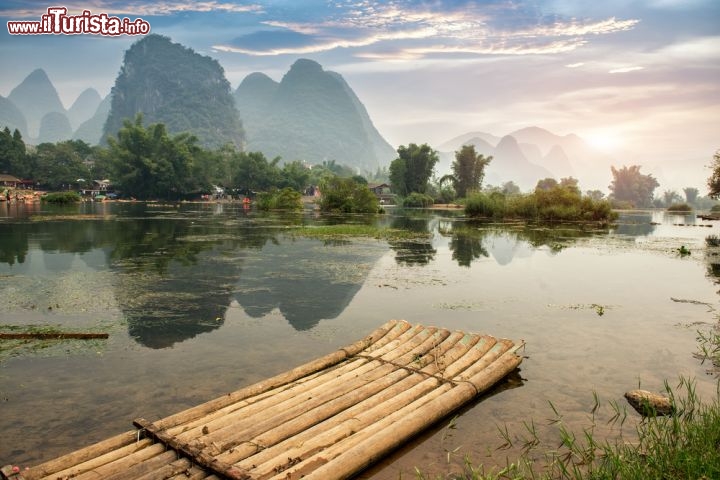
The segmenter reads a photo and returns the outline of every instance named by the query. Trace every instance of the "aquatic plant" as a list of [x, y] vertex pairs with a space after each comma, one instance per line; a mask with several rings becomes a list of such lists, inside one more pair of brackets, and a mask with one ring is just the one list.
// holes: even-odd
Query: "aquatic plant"
[[[540, 439], [533, 421], [524, 422], [525, 432], [515, 436], [508, 431], [507, 426], [498, 427], [506, 447], [522, 441], [523, 453], [515, 462], [506, 461], [505, 466], [488, 467], [475, 464], [466, 456], [462, 473], [431, 477], [416, 468], [416, 479], [421, 480], [439, 479], [472, 480], [524, 479], [578, 479], [631, 479], [635, 480], [681, 478], [707, 479], [720, 477], [720, 456], [718, 449], [720, 438], [720, 400], [718, 396], [710, 403], [703, 404], [695, 393], [694, 382], [681, 378], [678, 385], [674, 390], [666, 383], [665, 388], [678, 413], [669, 417], [650, 417], [638, 423], [635, 430], [636, 438], [629, 442], [620, 432], [615, 439], [602, 441], [595, 438], [597, 414], [602, 407], [597, 394], [593, 393], [594, 403], [591, 410], [590, 424], [577, 433], [566, 426], [557, 407], [549, 403], [554, 415], [548, 422], [557, 426], [557, 437], [551, 445]], [[612, 426], [623, 425], [627, 418], [626, 408], [610, 400], [611, 417], [609, 422]], [[684, 389], [684, 395], [680, 396], [675, 393]]]

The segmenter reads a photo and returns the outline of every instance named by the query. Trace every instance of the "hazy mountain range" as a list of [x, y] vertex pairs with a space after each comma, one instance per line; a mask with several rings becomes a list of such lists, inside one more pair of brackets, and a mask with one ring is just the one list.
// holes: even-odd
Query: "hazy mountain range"
[[499, 186], [508, 181], [512, 181], [523, 190], [533, 189], [539, 179], [550, 177], [558, 179], [571, 176], [580, 180], [580, 188], [606, 190], [607, 184], [598, 184], [598, 179], [611, 178], [610, 167], [614, 159], [592, 148], [580, 137], [574, 134], [560, 136], [542, 128], [533, 126], [520, 129], [500, 137], [484, 132], [471, 132], [454, 138], [440, 145], [437, 149], [440, 153], [440, 161], [436, 169], [441, 174], [450, 172], [455, 150], [459, 150], [463, 145], [474, 145], [477, 153], [494, 157], [487, 168], [484, 183]]
[[[103, 99], [92, 87], [83, 91], [69, 109], [65, 109], [53, 84], [42, 69], [33, 70], [6, 98], [0, 96], [0, 128], [18, 129], [27, 143], [55, 142], [73, 138], [99, 145], [104, 136], [115, 133], [124, 120], [142, 111], [146, 123], [163, 122], [172, 134], [190, 130], [204, 146], [215, 147], [230, 143], [250, 151], [262, 151], [269, 159], [279, 155], [285, 161], [302, 160], [312, 164], [333, 160], [365, 172], [388, 166], [396, 156], [395, 149], [378, 132], [362, 102], [340, 74], [324, 70], [319, 63], [305, 59], [297, 60], [279, 82], [260, 72], [249, 74], [233, 93], [217, 60], [199, 54], [165, 37], [150, 35], [135, 43], [127, 51], [112, 93]], [[499, 185], [512, 179], [523, 191], [533, 188], [538, 179], [549, 177], [561, 178], [571, 176], [579, 178], [582, 189], [598, 188], [605, 190], [609, 181], [611, 159], [588, 146], [581, 138], [573, 134], [561, 136], [539, 127], [528, 127], [499, 136], [484, 132], [471, 132], [454, 138], [436, 147], [441, 159], [436, 169], [439, 175], [449, 172], [455, 151], [463, 145], [473, 144], [477, 152], [494, 158], [486, 171], [485, 184]], [[605, 184], [591, 184], [592, 179], [606, 179]]]

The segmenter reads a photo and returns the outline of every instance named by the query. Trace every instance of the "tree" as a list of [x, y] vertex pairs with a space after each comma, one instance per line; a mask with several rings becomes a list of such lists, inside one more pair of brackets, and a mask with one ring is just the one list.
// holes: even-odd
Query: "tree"
[[37, 146], [36, 150], [32, 156], [32, 162], [34, 166], [32, 173], [35, 181], [52, 190], [67, 190], [78, 187], [78, 179], [88, 179], [90, 171], [84, 161], [93, 149], [81, 140], [70, 140], [56, 143], [43, 143]]
[[475, 191], [479, 191], [483, 180], [485, 167], [491, 162], [492, 156], [486, 157], [482, 154], [475, 153], [475, 145], [464, 145], [460, 150], [455, 152], [455, 159], [452, 164], [453, 178], [453, 185], [458, 196], [462, 198], [466, 197], [468, 193]]
[[180, 134], [174, 137], [169, 136], [164, 125], [159, 123], [144, 127], [142, 114], [138, 114], [133, 122], [125, 120], [116, 137], [108, 137], [113, 182], [123, 193], [141, 199], [179, 199], [208, 188], [206, 179], [201, 178], [195, 161], [202, 151], [197, 145], [197, 138], [188, 134]]
[[558, 182], [553, 178], [547, 177], [549, 178], [542, 179], [538, 181], [535, 189], [536, 191], [541, 190], [550, 190], [555, 188], [558, 186]]
[[682, 190], [684, 191], [686, 202], [690, 204], [694, 204], [697, 200], [698, 199], [699, 191], [697, 188], [691, 187], [687, 187]]
[[407, 147], [401, 145], [397, 150], [399, 156], [390, 164], [390, 180], [395, 192], [402, 196], [405, 196], [412, 192], [425, 193], [427, 189], [429, 180], [432, 176], [434, 168], [439, 159], [436, 151], [426, 144], [419, 146], [411, 142]]
[[640, 166], [634, 165], [629, 167], [624, 166], [620, 169], [616, 169], [613, 165], [611, 169], [613, 176], [613, 180], [609, 188], [612, 196], [615, 200], [628, 202], [637, 207], [648, 207], [652, 205], [653, 194], [655, 189], [660, 185], [655, 178], [650, 174], [644, 175], [640, 173]]
[[369, 190], [367, 184], [362, 184], [357, 182], [351, 178], [343, 178], [336, 176], [332, 176], [324, 179], [320, 186], [320, 190], [322, 194], [320, 202], [320, 209], [325, 212], [360, 213], [377, 213], [378, 209], [378, 201], [374, 194]]
[[280, 183], [281, 179], [281, 172], [278, 166], [281, 157], [277, 157], [269, 162], [262, 152], [236, 152], [231, 161], [230, 169], [233, 175], [232, 180], [233, 187], [243, 192], [248, 193], [251, 191], [266, 191]]
[[26, 147], [21, 134], [17, 128], [12, 134], [7, 126], [0, 133], [0, 173], [7, 173], [21, 178], [29, 176], [30, 172], [30, 167], [28, 163], [28, 158], [26, 154]]
[[674, 190], [667, 190], [663, 192], [663, 202], [666, 207], [671, 205], [682, 201], [682, 197]]
[[715, 152], [713, 157], [713, 161], [710, 166], [713, 170], [712, 174], [707, 183], [709, 190], [708, 196], [712, 198], [716, 199], [720, 198], [720, 150]]
[[599, 201], [603, 199], [605, 195], [602, 191], [596, 189], [594, 190], [590, 190], [586, 191], [585, 195], [589, 198], [594, 201]]
[[519, 186], [518, 186], [512, 181], [508, 181], [503, 184], [501, 188], [502, 193], [506, 195], [517, 195], [521, 193]]

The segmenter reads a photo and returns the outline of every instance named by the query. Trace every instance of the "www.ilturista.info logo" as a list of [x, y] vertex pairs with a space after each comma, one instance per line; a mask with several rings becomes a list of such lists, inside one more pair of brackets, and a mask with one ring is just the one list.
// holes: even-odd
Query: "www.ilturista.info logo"
[[7, 21], [8, 32], [13, 35], [64, 34], [68, 35], [81, 34], [107, 35], [111, 36], [126, 35], [143, 35], [150, 32], [150, 24], [140, 18], [133, 20], [111, 16], [105, 13], [93, 14], [88, 10], [84, 10], [81, 15], [68, 15], [66, 7], [51, 7], [47, 9], [47, 14], [43, 14], [40, 21]]

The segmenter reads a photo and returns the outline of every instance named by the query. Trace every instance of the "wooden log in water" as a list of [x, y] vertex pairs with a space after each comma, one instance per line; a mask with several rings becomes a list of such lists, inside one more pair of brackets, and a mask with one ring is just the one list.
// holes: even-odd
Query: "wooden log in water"
[[106, 333], [83, 333], [61, 332], [0, 332], [0, 340], [14, 340], [23, 339], [46, 340], [84, 339], [107, 339], [110, 335]]

